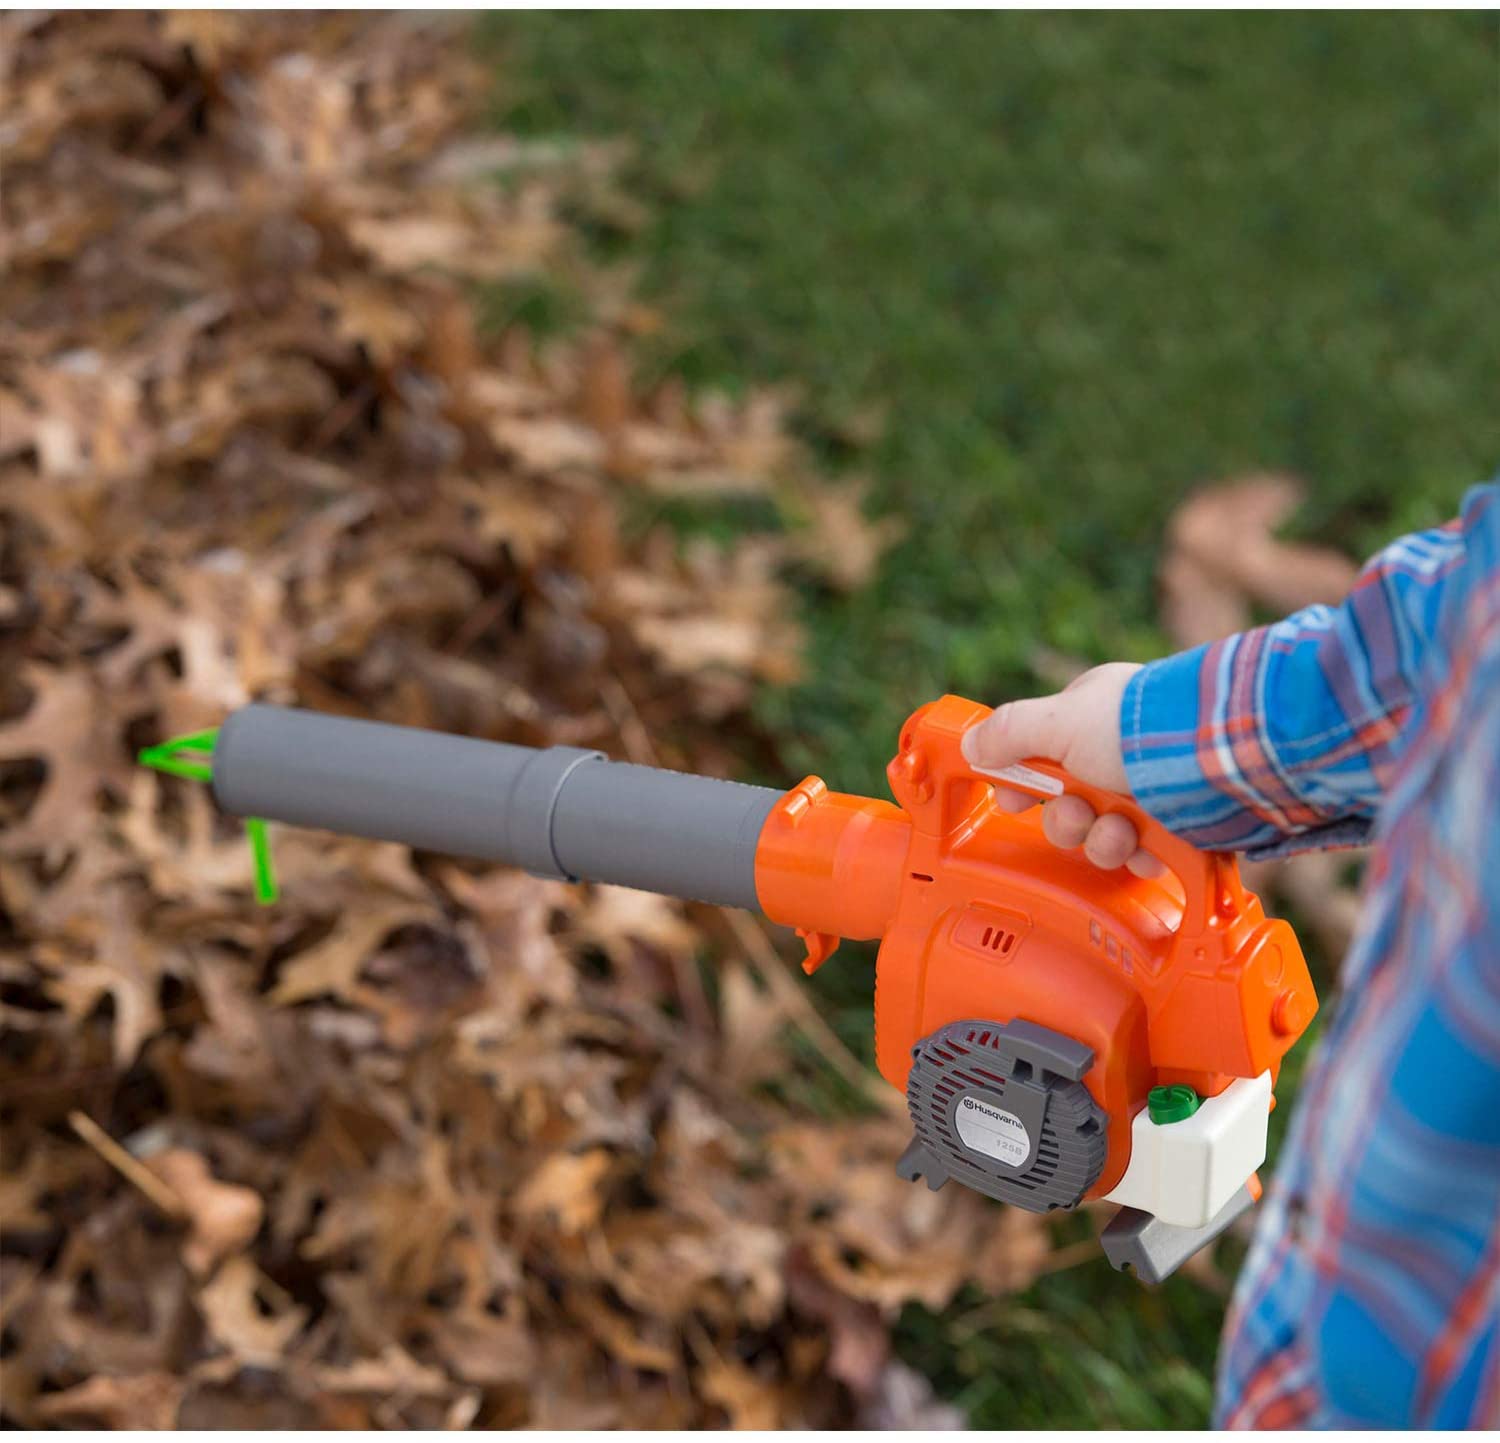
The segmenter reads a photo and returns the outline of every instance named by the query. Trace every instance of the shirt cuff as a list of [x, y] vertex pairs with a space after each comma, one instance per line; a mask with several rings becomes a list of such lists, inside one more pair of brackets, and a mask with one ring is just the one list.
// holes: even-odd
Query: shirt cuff
[[1120, 728], [1124, 765], [1132, 795], [1159, 823], [1203, 849], [1246, 851], [1255, 859], [1279, 857], [1302, 851], [1355, 846], [1367, 841], [1372, 825], [1368, 817], [1348, 817], [1294, 830], [1267, 819], [1245, 787], [1236, 784], [1237, 768], [1215, 755], [1228, 744], [1221, 728], [1207, 723], [1215, 697], [1230, 685], [1237, 656], [1236, 648], [1213, 642], [1151, 663], [1138, 670], [1128, 683], [1121, 703]]

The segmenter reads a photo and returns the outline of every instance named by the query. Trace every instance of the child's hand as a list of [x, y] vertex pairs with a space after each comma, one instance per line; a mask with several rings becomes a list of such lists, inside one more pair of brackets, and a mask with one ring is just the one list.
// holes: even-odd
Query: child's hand
[[[1129, 795], [1120, 737], [1119, 714], [1124, 689], [1139, 666], [1129, 663], [1109, 663], [1080, 675], [1059, 694], [1005, 704], [963, 736], [963, 755], [977, 766], [995, 770], [1034, 756], [1057, 761], [1083, 782]], [[1088, 859], [1105, 870], [1126, 866], [1139, 876], [1152, 877], [1164, 871], [1161, 861], [1140, 848], [1136, 829], [1125, 817], [1111, 814], [1100, 817], [1081, 798], [1066, 795], [1044, 803], [1042, 817], [1044, 833], [1054, 845], [1067, 849], [1082, 846]], [[1023, 811], [1037, 802], [1025, 793], [996, 784], [996, 799], [1008, 811]]]

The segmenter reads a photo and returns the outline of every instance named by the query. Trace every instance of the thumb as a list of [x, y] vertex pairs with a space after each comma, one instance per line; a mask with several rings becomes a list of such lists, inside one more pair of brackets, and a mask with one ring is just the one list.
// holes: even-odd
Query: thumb
[[960, 741], [963, 754], [972, 765], [992, 770], [1002, 768], [1029, 757], [1038, 757], [1064, 762], [1072, 735], [1069, 701], [1065, 694], [1012, 701], [995, 709], [989, 717], [966, 732]]

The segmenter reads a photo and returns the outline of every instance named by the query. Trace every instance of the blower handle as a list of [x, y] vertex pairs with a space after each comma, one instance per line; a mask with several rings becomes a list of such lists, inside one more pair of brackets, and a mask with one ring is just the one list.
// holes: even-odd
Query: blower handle
[[1098, 816], [1122, 815], [1134, 826], [1140, 847], [1161, 861], [1183, 887], [1183, 916], [1178, 932], [1180, 937], [1198, 937], [1214, 926], [1215, 911], [1226, 916], [1236, 913], [1244, 897], [1235, 859], [1228, 853], [1201, 850], [1157, 821], [1133, 797], [1084, 782], [1053, 760], [1035, 757], [1000, 769], [986, 769], [967, 764], [970, 773], [1047, 802], [1065, 794], [1084, 800]]
[[[991, 707], [948, 694], [919, 708], [902, 728], [899, 752], [886, 770], [896, 799], [912, 818], [917, 834], [937, 842], [972, 824], [972, 813], [981, 800], [978, 792], [997, 781], [1045, 801], [1066, 793], [1082, 798], [1100, 815], [1123, 814], [1135, 827], [1142, 847], [1160, 859], [1182, 887], [1182, 914], [1176, 933], [1179, 943], [1223, 936], [1227, 924], [1254, 907], [1253, 899], [1244, 889], [1232, 854], [1202, 850], [1162, 826], [1131, 797], [1087, 784], [1050, 759], [1033, 758], [1004, 769], [978, 769], [962, 754], [962, 735], [991, 715]], [[1128, 885], [1159, 892], [1163, 883], [1129, 874]], [[1033, 825], [1011, 818], [1035, 837]], [[1013, 817], [986, 802], [1000, 817]]]

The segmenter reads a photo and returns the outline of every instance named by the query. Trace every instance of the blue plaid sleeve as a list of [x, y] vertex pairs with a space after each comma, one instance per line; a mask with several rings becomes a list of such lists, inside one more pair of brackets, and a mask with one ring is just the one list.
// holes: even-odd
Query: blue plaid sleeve
[[1381, 806], [1361, 926], [1342, 972], [1337, 1009], [1300, 1089], [1297, 1110], [1232, 1306], [1221, 1356], [1216, 1413], [1220, 1425], [1263, 1428], [1492, 1427], [1500, 1423], [1500, 804], [1500, 508], [1479, 497], [1464, 509], [1466, 563], [1454, 578], [1429, 643], [1428, 666], [1406, 722], [1408, 737]]
[[1402, 538], [1367, 563], [1341, 606], [1311, 606], [1286, 619], [1149, 664], [1134, 676], [1123, 698], [1120, 721], [1127, 778], [1135, 796], [1159, 821], [1205, 848], [1247, 850], [1257, 856], [1364, 842], [1397, 762], [1445, 598], [1466, 570], [1470, 535], [1483, 521], [1496, 486], [1472, 491], [1459, 521]]

